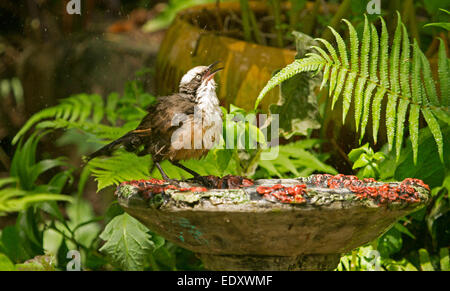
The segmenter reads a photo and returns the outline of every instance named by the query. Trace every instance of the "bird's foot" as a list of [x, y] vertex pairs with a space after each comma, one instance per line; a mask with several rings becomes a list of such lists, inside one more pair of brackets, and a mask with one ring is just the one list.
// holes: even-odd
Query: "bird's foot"
[[180, 182], [178, 180], [174, 179], [166, 178], [168, 179], [164, 179], [164, 181], [170, 183], [168, 184], [173, 185], [177, 187], [180, 187]]
[[209, 188], [215, 188], [215, 182], [211, 179], [209, 178], [212, 176], [202, 176], [198, 175], [200, 176], [196, 176], [192, 179], [197, 182], [198, 182], [204, 186], [204, 187]]

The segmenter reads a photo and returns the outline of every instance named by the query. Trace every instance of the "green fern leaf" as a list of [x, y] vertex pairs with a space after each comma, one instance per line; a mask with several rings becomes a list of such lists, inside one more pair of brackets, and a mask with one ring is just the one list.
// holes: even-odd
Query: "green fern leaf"
[[314, 55], [303, 59], [297, 60], [292, 63], [281, 70], [276, 74], [272, 77], [262, 90], [256, 100], [254, 108], [256, 110], [259, 104], [263, 98], [267, 93], [269, 91], [286, 80], [290, 78], [294, 75], [299, 73], [304, 72], [318, 71], [319, 67], [325, 63], [325, 59], [318, 55]]
[[411, 104], [411, 108], [409, 114], [409, 125], [410, 137], [412, 145], [413, 153], [413, 159], [415, 165], [417, 162], [417, 158], [419, 142], [419, 124], [420, 106], [416, 104]]
[[370, 110], [370, 106], [372, 98], [372, 94], [375, 88], [376, 88], [376, 84], [373, 83], [369, 83], [364, 94], [364, 99], [363, 112], [361, 122], [361, 132], [360, 136], [359, 143], [361, 143], [363, 137], [364, 137], [367, 124], [368, 124]]
[[326, 61], [329, 64], [333, 63], [333, 62], [329, 55], [321, 48], [317, 46], [311, 46], [311, 48], [317, 50], [320, 54]]
[[117, 117], [116, 109], [119, 99], [119, 94], [115, 93], [112, 93], [107, 96], [106, 111], [106, 115], [107, 119], [110, 123], [114, 125], [116, 123]]
[[22, 136], [34, 126], [40, 122], [47, 119], [61, 119], [70, 122], [84, 122], [92, 114], [94, 120], [99, 120], [104, 116], [99, 116], [103, 110], [103, 101], [96, 95], [79, 94], [62, 100], [60, 104], [53, 107], [47, 108], [33, 115], [25, 124], [13, 139], [12, 143], [16, 144]]
[[386, 93], [386, 89], [383, 87], [379, 87], [374, 97], [372, 105], [372, 110], [373, 130], [373, 138], [376, 145], [377, 141], [377, 138], [378, 134], [379, 124], [381, 112], [381, 105], [383, 98]]
[[438, 106], [439, 104], [433, 77], [432, 76], [430, 64], [428, 60], [422, 51], [419, 50], [419, 54], [421, 58], [422, 65], [423, 71], [423, 78], [425, 86], [424, 102], [426, 105], [426, 103], [430, 103], [435, 106]]
[[330, 64], [326, 64], [325, 67], [324, 73], [323, 75], [323, 79], [320, 86], [320, 89], [321, 91], [324, 86], [328, 81], [330, 74], [331, 70], [331, 66]]
[[432, 133], [438, 147], [438, 150], [440, 158], [442, 163], [444, 162], [443, 155], [443, 139], [439, 124], [431, 111], [427, 108], [422, 108], [422, 113]]
[[337, 82], [338, 71], [338, 67], [333, 65], [331, 71], [330, 78], [329, 95], [331, 97], [333, 92], [335, 89]]
[[413, 104], [411, 104], [411, 109], [409, 119], [409, 128], [411, 143], [412, 143], [413, 157], [414, 164], [416, 164], [417, 160], [419, 140], [419, 129], [420, 107], [418, 104], [422, 104], [422, 99], [421, 74], [421, 58], [419, 53], [420, 49], [416, 40], [414, 40], [413, 49], [413, 59], [411, 87]]
[[396, 156], [397, 162], [399, 159], [403, 141], [404, 129], [404, 124], [409, 103], [412, 98], [410, 86], [409, 82], [410, 78], [410, 51], [409, 47], [410, 45], [406, 28], [402, 23], [402, 28], [403, 32], [402, 37], [402, 49], [401, 53], [400, 74], [400, 78], [401, 92], [403, 96], [399, 103], [397, 119], [397, 125], [396, 152]]
[[399, 71], [400, 55], [400, 48], [402, 33], [402, 28], [401, 30], [402, 25], [399, 12], [397, 12], [398, 16], [398, 20], [397, 25], [395, 31], [390, 58], [390, 66], [389, 70], [390, 74], [391, 89], [395, 95], [398, 93], [400, 88], [399, 83], [400, 75]]
[[404, 129], [404, 124], [406, 117], [406, 115], [410, 101], [405, 99], [400, 99], [398, 107], [397, 124], [397, 128], [396, 133], [397, 131], [396, 146], [396, 160], [398, 161], [400, 157], [401, 148], [402, 148]]
[[[357, 75], [358, 74], [354, 72], [350, 72], [348, 75], [347, 81], [345, 82], [345, 86], [343, 96], [343, 123], [345, 123], [345, 119], [348, 111], [349, 110], [352, 99], [353, 89]], [[359, 94], [357, 93], [355, 92], [355, 94]]]
[[342, 65], [344, 68], [348, 68], [349, 66], [349, 64], [347, 50], [344, 40], [342, 38], [336, 30], [330, 26], [327, 27], [332, 31], [332, 32], [335, 37], [338, 47], [339, 55]]
[[149, 169], [152, 163], [149, 155], [141, 157], [138, 156], [133, 153], [129, 153], [124, 151], [117, 151], [111, 158], [96, 158], [90, 161], [89, 164], [91, 168], [90, 170], [98, 183], [97, 191], [112, 185], [117, 185], [124, 181], [146, 179], [149, 177]]
[[379, 72], [380, 76], [380, 80], [381, 86], [385, 88], [385, 89], [389, 89], [390, 87], [388, 73], [388, 56], [389, 58], [388, 49], [388, 34], [386, 25], [383, 19], [383, 18], [380, 17], [382, 28], [381, 36], [380, 41], [380, 70]]
[[[444, 46], [441, 40], [438, 56], [440, 99], [436, 89], [429, 62], [414, 40], [413, 47], [412, 60], [409, 37], [405, 26], [402, 21], [398, 12], [398, 20], [390, 50], [389, 37], [385, 21], [380, 16], [381, 26], [380, 35], [374, 25], [369, 23], [365, 17], [361, 48], [359, 48], [359, 40], [356, 31], [350, 22], [344, 20], [348, 27], [350, 42], [349, 50], [342, 38], [331, 26], [330, 29], [336, 40], [338, 54], [330, 43], [322, 39], [318, 39], [325, 47], [328, 52], [320, 48], [315, 48], [318, 53], [308, 54], [308, 58], [298, 60], [284, 69], [287, 70], [271, 79], [258, 97], [259, 101], [267, 91], [296, 73], [308, 71], [308, 67], [313, 71], [324, 70], [324, 77], [321, 88], [325, 83], [329, 84], [329, 98], [331, 98], [331, 108], [333, 109], [342, 92], [343, 95], [343, 123], [353, 101], [355, 108], [355, 124], [358, 131], [360, 124], [360, 143], [365, 133], [370, 114], [373, 122], [372, 131], [374, 142], [377, 143], [380, 125], [380, 119], [384, 96], [388, 97], [385, 109], [385, 119], [389, 152], [395, 145], [396, 155], [398, 160], [403, 144], [403, 137], [406, 118], [409, 114], [408, 125], [414, 158], [417, 163], [420, 114], [422, 114], [434, 137], [442, 160], [443, 154], [443, 135], [437, 119], [450, 125], [450, 116], [448, 112], [450, 69]], [[350, 63], [347, 57], [350, 52]]]
[[334, 91], [333, 96], [331, 108], [334, 109], [335, 104], [337, 101], [339, 97], [344, 86], [347, 72], [347, 70], [343, 68], [342, 67], [339, 71], [338, 76], [336, 87]]
[[391, 88], [392, 93], [388, 93], [388, 101], [386, 111], [386, 125], [389, 151], [392, 149], [394, 142], [396, 126], [397, 110], [397, 104], [398, 94], [400, 90], [399, 81], [400, 75], [399, 70], [400, 54], [401, 32], [401, 22], [400, 15], [397, 11], [398, 17], [397, 27], [395, 31], [393, 43], [390, 58], [390, 66], [389, 70], [390, 74]]
[[362, 119], [361, 124], [361, 132], [360, 136], [359, 143], [361, 143], [362, 139], [365, 134], [366, 126], [368, 122], [373, 90], [376, 88], [378, 81], [378, 63], [379, 41], [378, 34], [375, 26], [371, 23], [370, 30], [371, 44], [370, 51], [371, 59], [370, 63], [370, 67], [369, 78], [370, 82], [367, 87], [364, 96], [364, 102]]
[[450, 73], [449, 64], [446, 53], [444, 42], [442, 39], [438, 39], [440, 40], [440, 44], [438, 54], [438, 72], [440, 83], [440, 89], [442, 104], [444, 106], [450, 106]]
[[[355, 89], [355, 119], [356, 131], [358, 131], [362, 112], [363, 108], [364, 96], [364, 87], [366, 84], [368, 76], [368, 66], [369, 58], [368, 58], [370, 50], [370, 28], [368, 24], [368, 20], [366, 16], [365, 17], [363, 36], [361, 50], [361, 65], [360, 72], [361, 78], [358, 79], [357, 85]], [[355, 64], [359, 64], [357, 59]]]
[[97, 124], [100, 123], [104, 116], [105, 115], [104, 108], [105, 107], [103, 99], [100, 95], [94, 94], [90, 96], [90, 97], [93, 102], [93, 109], [92, 118], [92, 122]]
[[328, 41], [320, 38], [316, 38], [315, 40], [321, 42], [326, 47], [329, 52], [332, 59], [335, 64], [339, 64], [341, 63], [335, 49], [334, 48]]
[[[343, 97], [343, 124], [345, 121], [345, 119], [351, 104], [354, 84], [358, 73], [359, 73], [359, 42], [357, 32], [349, 21], [344, 19], [343, 21], [347, 24], [350, 34], [350, 67], [351, 71], [348, 76], [344, 90]], [[363, 98], [358, 98], [362, 96], [360, 87], [356, 89], [359, 91], [355, 91], [355, 100], [357, 97], [359, 105], [363, 102], [359, 101]]]
[[353, 72], [358, 73], [359, 71], [359, 41], [357, 33], [355, 29], [351, 23], [348, 20], [344, 19], [343, 20], [347, 25], [349, 30], [350, 40], [350, 51], [351, 57], [350, 62], [350, 66]]
[[391, 151], [393, 146], [395, 135], [396, 116], [397, 114], [397, 103], [398, 95], [396, 94], [388, 93], [388, 102], [386, 108], [386, 126], [388, 143], [388, 147], [389, 151]]

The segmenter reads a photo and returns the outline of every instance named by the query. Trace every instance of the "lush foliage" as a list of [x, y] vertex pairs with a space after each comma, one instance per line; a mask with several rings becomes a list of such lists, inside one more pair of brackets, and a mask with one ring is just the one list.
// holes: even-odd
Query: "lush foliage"
[[[51, 259], [55, 268], [64, 269], [67, 262], [64, 252], [74, 249], [79, 249], [84, 269], [115, 268], [128, 270], [197, 269], [202, 267], [191, 253], [174, 246], [150, 231], [135, 219], [124, 213], [117, 204], [113, 203], [103, 217], [95, 217], [89, 204], [82, 198], [85, 184], [91, 175], [96, 179], [98, 192], [124, 181], [159, 176], [157, 169], [150, 174], [152, 164], [150, 155], [140, 157], [120, 149], [111, 158], [95, 158], [83, 166], [78, 183], [76, 200], [66, 195], [24, 193], [21, 203], [11, 203], [3, 211], [28, 211], [33, 231], [39, 235], [36, 245], [40, 248], [20, 256], [15, 256], [19, 251], [10, 243], [6, 244], [12, 248], [0, 249], [15, 264], [49, 252], [57, 256]], [[80, 94], [61, 100], [60, 104], [43, 110], [32, 116], [18, 133], [12, 143], [19, 143], [13, 163], [11, 178], [4, 178], [4, 184], [14, 183], [17, 171], [25, 171], [26, 176], [20, 180], [27, 184], [26, 189], [33, 189], [36, 177], [40, 173], [51, 168], [63, 166], [69, 168], [59, 173], [46, 185], [35, 185], [39, 189], [51, 189], [55, 193], [61, 193], [65, 183], [75, 169], [60, 159], [42, 161], [34, 165], [38, 141], [45, 133], [66, 130], [56, 144], [74, 143], [86, 153], [119, 137], [136, 126], [146, 113], [145, 108], [155, 101], [154, 97], [145, 92], [140, 81], [136, 80], [127, 84], [123, 96], [113, 92], [104, 99], [97, 95]], [[232, 105], [229, 111], [223, 108], [225, 116], [224, 131], [231, 133], [200, 162], [194, 160], [182, 162], [188, 167], [193, 168], [201, 174], [222, 176], [228, 174], [234, 174], [258, 177], [281, 177], [307, 175], [316, 171], [337, 174], [334, 168], [324, 163], [330, 156], [319, 152], [321, 140], [313, 139], [276, 147], [279, 154], [276, 160], [266, 161], [260, 160], [261, 154], [268, 150], [265, 137], [246, 112], [242, 109]], [[44, 208], [37, 206], [39, 202], [53, 199], [66, 200], [74, 203], [67, 208], [69, 219], [66, 219], [56, 203], [46, 204]], [[169, 176], [180, 179], [189, 175], [165, 161], [162, 165]], [[51, 220], [33, 221], [32, 217], [51, 210]], [[7, 227], [3, 232], [2, 237], [5, 241], [19, 239], [11, 234]], [[30, 130], [35, 131], [22, 146], [22, 141]], [[225, 142], [231, 140], [234, 149], [226, 149]], [[101, 231], [100, 222], [106, 223], [105, 229]], [[16, 193], [7, 188], [4, 193]], [[0, 199], [6, 199], [10, 196], [0, 195]], [[59, 188], [51, 188], [56, 182]], [[22, 168], [17, 170], [16, 163]]]
[[354, 103], [355, 109], [354, 119], [357, 130], [360, 128], [361, 139], [364, 135], [372, 107], [373, 138], [376, 143], [380, 125], [380, 117], [383, 98], [387, 96], [386, 115], [386, 125], [389, 150], [395, 145], [396, 153], [399, 158], [403, 143], [404, 122], [409, 111], [409, 118], [408, 124], [414, 153], [414, 160], [417, 161], [419, 118], [421, 113], [434, 136], [442, 162], [443, 160], [443, 137], [441, 128], [437, 119], [441, 120], [448, 125], [450, 121], [450, 114], [448, 110], [450, 94], [448, 86], [450, 79], [450, 69], [442, 39], [439, 51], [438, 68], [440, 95], [439, 99], [431, 72], [429, 62], [415, 41], [412, 56], [410, 52], [410, 44], [407, 31], [398, 14], [398, 21], [391, 49], [389, 51], [388, 35], [385, 21], [380, 17], [382, 29], [380, 36], [373, 24], [369, 25], [366, 17], [362, 40], [358, 36], [356, 30], [349, 21], [344, 20], [349, 29], [350, 41], [349, 49], [340, 35], [333, 28], [329, 27], [336, 39], [339, 55], [329, 42], [323, 39], [316, 39], [324, 44], [328, 52], [324, 51], [321, 47], [314, 47], [319, 53], [309, 53], [307, 58], [298, 59], [275, 75], [268, 83], [258, 96], [255, 109], [268, 91], [296, 74], [311, 71], [323, 71], [323, 85], [329, 82], [329, 94], [332, 99], [332, 109], [342, 94], [343, 118], [344, 123], [351, 104]]
[[[372, 135], [376, 143], [380, 130], [380, 118], [385, 112], [388, 143], [375, 151], [370, 143], [350, 151], [346, 156], [359, 178], [375, 178], [385, 181], [402, 180], [408, 177], [423, 179], [432, 189], [432, 201], [428, 206], [402, 219], [378, 239], [342, 257], [338, 270], [449, 270], [449, 244], [450, 176], [449, 111], [449, 64], [443, 39], [439, 41], [437, 84], [433, 76], [433, 68], [415, 40], [411, 44], [406, 27], [399, 18], [390, 47], [386, 24], [380, 18], [381, 34], [367, 19], [363, 20], [361, 38], [351, 23], [346, 21], [349, 32], [349, 46], [337, 31], [330, 27], [331, 35], [335, 37], [337, 46], [333, 46], [326, 37], [317, 40], [315, 51], [278, 72], [259, 95], [257, 104], [271, 88], [282, 84], [281, 90], [288, 103], [271, 106], [271, 113], [286, 110], [296, 97], [316, 108], [307, 97], [317, 97], [311, 91], [302, 92], [304, 78], [311, 79], [313, 74], [298, 75], [303, 72], [322, 73], [322, 87], [327, 84], [333, 108], [342, 94], [343, 120], [352, 116], [362, 138], [372, 118]], [[140, 157], [122, 150], [107, 158], [96, 158], [79, 168], [68, 163], [67, 158], [51, 158], [39, 149], [39, 143], [46, 139], [58, 137], [54, 144], [58, 146], [75, 144], [79, 158], [124, 134], [135, 127], [146, 113], [145, 108], [157, 100], [145, 91], [141, 82], [136, 80], [126, 84], [124, 94], [112, 93], [105, 97], [93, 94], [81, 94], [62, 99], [59, 105], [43, 109], [31, 117], [13, 139], [16, 148], [8, 178], [0, 178], [0, 215], [17, 213], [16, 223], [0, 230], [0, 270], [65, 270], [72, 262], [71, 249], [81, 253], [81, 269], [88, 270], [199, 270], [203, 267], [193, 254], [166, 241], [124, 212], [116, 202], [112, 202], [101, 216], [96, 216], [92, 203], [85, 198], [85, 187], [91, 176], [97, 181], [97, 191], [106, 196], [122, 181], [160, 176], [159, 172], [153, 169], [150, 155]], [[337, 173], [330, 152], [325, 151], [326, 140], [313, 137], [311, 130], [294, 130], [294, 115], [287, 113], [288, 119], [281, 129], [288, 128], [283, 136], [294, 139], [276, 147], [277, 158], [263, 161], [261, 155], [271, 150], [266, 147], [270, 142], [247, 117], [251, 113], [232, 105], [222, 111], [230, 116], [224, 121], [224, 140], [201, 161], [183, 161], [184, 165], [204, 175], [218, 175], [235, 174], [258, 178], [307, 176], [313, 173]], [[244, 36], [259, 43], [263, 41], [247, 1], [241, 1]], [[283, 46], [283, 30], [277, 17], [281, 15], [278, 1], [269, 1], [273, 11], [276, 46]], [[146, 28], [151, 30], [166, 25], [181, 4], [171, 0], [167, 14]], [[164, 161], [163, 168], [173, 178], [186, 178], [190, 175]], [[322, 130], [319, 117], [307, 121], [318, 131]], [[306, 1], [293, 1], [293, 12], [302, 9]], [[224, 142], [229, 140], [244, 149], [227, 149]], [[446, 23], [438, 22], [428, 26], [447, 28]], [[14, 91], [19, 90], [15, 80], [11, 85]], [[290, 30], [297, 19], [291, 17]], [[306, 53], [297, 47], [300, 57]], [[4, 92], [7, 86], [2, 83], [1, 88]], [[404, 132], [409, 129], [409, 138]]]

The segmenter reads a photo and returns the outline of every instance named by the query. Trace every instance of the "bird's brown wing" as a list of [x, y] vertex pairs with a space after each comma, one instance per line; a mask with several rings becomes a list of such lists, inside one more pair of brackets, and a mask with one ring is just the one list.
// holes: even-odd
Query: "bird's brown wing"
[[148, 108], [148, 114], [143, 119], [137, 128], [133, 132], [144, 138], [144, 143], [147, 151], [153, 155], [155, 159], [163, 159], [170, 147], [172, 134], [175, 130], [179, 128], [186, 119], [194, 113], [195, 103], [191, 101], [187, 98], [179, 94], [176, 94], [168, 96], [160, 97], [157, 103]]

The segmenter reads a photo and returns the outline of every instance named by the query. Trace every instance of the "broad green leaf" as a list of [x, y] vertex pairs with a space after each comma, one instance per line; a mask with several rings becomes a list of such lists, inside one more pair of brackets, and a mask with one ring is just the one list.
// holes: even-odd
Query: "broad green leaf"
[[147, 228], [134, 218], [125, 213], [115, 217], [108, 224], [100, 235], [101, 239], [106, 241], [104, 245], [99, 250], [110, 257], [122, 270], [143, 270], [148, 256], [156, 247], [155, 243], [150, 239], [152, 238]]
[[353, 169], [355, 169], [363, 167], [369, 164], [370, 162], [370, 160], [367, 154], [363, 153], [359, 158], [354, 164], [352, 168]]
[[403, 244], [403, 240], [402, 239], [401, 234], [397, 229], [393, 228], [391, 228], [391, 229], [378, 239], [378, 250], [380, 253], [382, 257], [388, 257], [398, 252], [401, 248]]
[[[393, 165], [386, 169], [381, 170], [387, 172], [393, 168], [395, 169], [394, 180], [401, 181], [407, 178], [417, 178], [422, 180], [432, 188], [442, 185], [445, 175], [445, 169], [450, 166], [450, 142], [446, 141], [444, 144], [444, 152], [447, 153], [444, 157], [445, 166], [440, 160], [439, 153], [437, 152], [434, 138], [428, 127], [419, 130], [419, 139], [417, 151], [420, 153], [417, 157], [417, 161], [414, 163], [414, 156], [411, 143], [407, 142], [405, 147], [402, 152], [399, 162], [397, 166]], [[443, 128], [443, 135], [447, 137], [450, 133], [450, 127]]]
[[446, 22], [441, 22], [437, 23], [430, 23], [423, 26], [426, 27], [437, 27], [442, 28], [448, 31], [450, 31], [450, 23]]
[[441, 248], [440, 251], [440, 265], [441, 271], [450, 271], [450, 264], [449, 249], [447, 248]]
[[433, 267], [428, 253], [427, 250], [423, 249], [419, 249], [419, 254], [420, 266], [422, 271], [434, 271], [434, 269]]
[[15, 266], [14, 265], [10, 260], [5, 254], [0, 253], [0, 271], [13, 271], [15, 270]]

